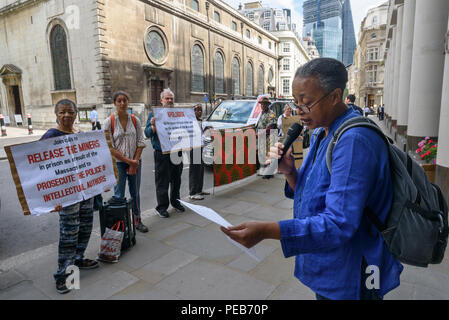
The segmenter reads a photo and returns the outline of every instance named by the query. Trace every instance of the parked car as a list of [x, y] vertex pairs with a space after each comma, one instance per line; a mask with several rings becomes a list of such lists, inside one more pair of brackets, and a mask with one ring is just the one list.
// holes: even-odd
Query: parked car
[[[257, 99], [250, 99], [248, 100], [225, 100], [220, 103], [202, 123], [203, 129], [207, 127], [211, 127], [218, 130], [223, 129], [234, 129], [243, 127], [247, 125]], [[205, 144], [203, 154], [203, 158], [206, 165], [212, 165], [214, 156], [213, 151], [212, 138], [205, 136]], [[295, 107], [290, 100], [277, 100], [272, 102], [270, 109], [275, 113], [277, 118], [282, 114], [286, 105], [290, 104], [295, 111]], [[256, 123], [260, 115], [259, 113]]]
[[[255, 104], [257, 100], [255, 98], [250, 100], [225, 100], [218, 104], [202, 124], [203, 128], [210, 127], [217, 130], [224, 129], [234, 129], [246, 126], [253, 110]], [[214, 157], [212, 139], [211, 137], [206, 136], [204, 140], [205, 144], [204, 146], [203, 157], [206, 166], [212, 166]]]

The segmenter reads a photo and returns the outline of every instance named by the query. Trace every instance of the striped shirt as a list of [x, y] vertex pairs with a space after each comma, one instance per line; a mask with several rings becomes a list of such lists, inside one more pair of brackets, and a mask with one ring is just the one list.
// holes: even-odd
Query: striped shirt
[[[117, 150], [121, 153], [126, 157], [130, 159], [134, 159], [134, 156], [138, 147], [146, 147], [143, 134], [141, 123], [138, 117], [135, 117], [136, 121], [136, 128], [135, 128], [130, 114], [128, 114], [128, 120], [126, 129], [126, 133], [119, 120], [117, 113], [115, 113], [114, 118], [114, 132], [113, 136], [111, 140], [112, 147]], [[112, 136], [111, 127], [111, 117], [109, 117], [103, 122], [104, 130], [109, 130], [111, 136]]]

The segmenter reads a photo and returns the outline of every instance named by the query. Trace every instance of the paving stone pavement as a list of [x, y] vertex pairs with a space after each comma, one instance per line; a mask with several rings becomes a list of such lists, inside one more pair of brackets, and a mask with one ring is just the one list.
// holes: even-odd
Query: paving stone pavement
[[[294, 258], [285, 259], [279, 241], [265, 240], [255, 247], [260, 263], [255, 260], [229, 242], [217, 225], [188, 210], [184, 213], [170, 212], [170, 219], [161, 219], [151, 210], [142, 214], [144, 222], [151, 229], [147, 234], [138, 233], [136, 246], [124, 252], [117, 264], [101, 264], [98, 269], [81, 271], [80, 288], [62, 296], [56, 292], [53, 277], [57, 261], [57, 243], [0, 262], [0, 300], [78, 300], [83, 299], [139, 300], [143, 299], [158, 300], [315, 300], [315, 294], [293, 277]], [[284, 178], [277, 174], [274, 179], [264, 180], [256, 175], [234, 185], [215, 189], [213, 195], [194, 203], [211, 207], [234, 225], [247, 220], [290, 219], [293, 202], [283, 197]], [[385, 299], [390, 300], [405, 299], [449, 299], [449, 256], [442, 264], [426, 268], [406, 267], [401, 277], [401, 286], [388, 294]], [[89, 258], [96, 258], [100, 242], [99, 230], [94, 230], [85, 255]]]

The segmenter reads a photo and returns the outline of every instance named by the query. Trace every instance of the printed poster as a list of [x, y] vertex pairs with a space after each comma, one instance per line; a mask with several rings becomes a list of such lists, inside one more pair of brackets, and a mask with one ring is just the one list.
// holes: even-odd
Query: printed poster
[[68, 135], [27, 143], [5, 147], [11, 167], [12, 174], [17, 188], [19, 199], [25, 214], [38, 215], [51, 212], [57, 204], [65, 207], [95, 196], [113, 187], [116, 183], [116, 177], [114, 171], [114, 165], [107, 140], [104, 131], [92, 131], [83, 133]]

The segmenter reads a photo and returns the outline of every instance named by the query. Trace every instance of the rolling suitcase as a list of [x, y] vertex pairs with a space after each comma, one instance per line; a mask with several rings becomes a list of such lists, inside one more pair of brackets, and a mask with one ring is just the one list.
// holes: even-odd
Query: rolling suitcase
[[124, 225], [124, 235], [121, 249], [125, 250], [135, 245], [136, 243], [136, 231], [135, 220], [132, 211], [132, 205], [131, 200], [121, 199], [113, 197], [107, 202], [105, 202], [99, 211], [101, 234], [103, 236], [106, 227], [110, 228], [119, 221], [123, 221]]

